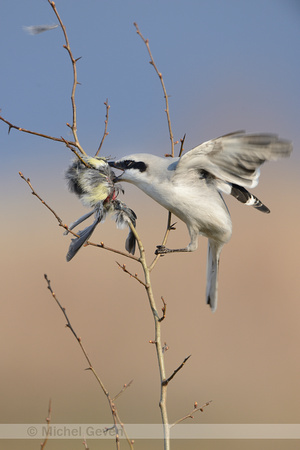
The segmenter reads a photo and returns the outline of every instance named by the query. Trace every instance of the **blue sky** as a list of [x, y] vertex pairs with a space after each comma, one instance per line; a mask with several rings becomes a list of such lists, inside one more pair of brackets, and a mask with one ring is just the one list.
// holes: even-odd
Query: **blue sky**
[[[299, 146], [299, 119], [300, 101], [299, 90], [300, 68], [299, 48], [300, 28], [300, 8], [298, 2], [287, 0], [218, 1], [90, 1], [84, 2], [64, 0], [55, 2], [66, 26], [74, 56], [83, 58], [78, 62], [78, 78], [81, 83], [77, 90], [78, 131], [81, 144], [89, 154], [95, 150], [102, 135], [105, 111], [103, 103], [107, 97], [110, 105], [109, 135], [102, 153], [117, 156], [142, 151], [163, 154], [170, 149], [162, 93], [158, 78], [148, 63], [149, 58], [144, 45], [135, 32], [132, 22], [136, 21], [145, 37], [149, 38], [152, 52], [159, 69], [162, 73], [170, 99], [170, 110], [175, 140], [187, 133], [186, 150], [203, 141], [237, 129], [245, 129], [250, 132], [271, 131], [293, 140]], [[27, 2], [5, 1], [1, 7], [1, 39], [0, 106], [4, 117], [20, 126], [53, 135], [70, 137], [65, 123], [71, 120], [70, 94], [72, 74], [66, 51], [62, 48], [63, 38], [60, 28], [35, 36], [25, 34], [22, 25], [52, 24], [57, 22], [47, 1], [31, 0]], [[13, 131], [8, 138], [6, 125], [0, 123], [0, 143], [5, 152], [5, 161], [24, 160], [32, 164], [37, 157], [41, 163], [50, 164], [51, 159], [63, 166], [69, 159], [69, 153], [59, 145]], [[63, 158], [58, 162], [57, 155]]]

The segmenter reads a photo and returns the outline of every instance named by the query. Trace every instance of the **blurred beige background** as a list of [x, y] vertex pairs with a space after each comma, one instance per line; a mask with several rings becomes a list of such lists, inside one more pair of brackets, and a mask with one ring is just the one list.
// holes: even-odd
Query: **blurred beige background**
[[[75, 340], [65, 325], [65, 319], [47, 290], [43, 275], [47, 273], [57, 296], [64, 306], [77, 333], [81, 337], [97, 371], [112, 395], [133, 378], [133, 384], [117, 401], [118, 412], [125, 423], [159, 423], [159, 388], [155, 349], [148, 341], [154, 337], [153, 320], [143, 287], [121, 271], [114, 262], [126, 263], [128, 270], [142, 274], [139, 266], [126, 258], [92, 247], [83, 248], [71, 263], [64, 262], [69, 241], [45, 207], [31, 195], [25, 183], [16, 179], [15, 188], [18, 205], [6, 219], [1, 237], [2, 310], [1, 315], [1, 410], [0, 419], [2, 423], [42, 423], [47, 414], [48, 402], [52, 398], [52, 423], [105, 423], [111, 420], [106, 400], [90, 373], [84, 370], [87, 365]], [[227, 197], [234, 227], [232, 240], [223, 250], [220, 266], [219, 307], [214, 315], [205, 304], [206, 239], [200, 238], [199, 250], [192, 254], [167, 255], [159, 261], [152, 275], [152, 281], [158, 307], [161, 294], [167, 303], [167, 316], [162, 325], [163, 339], [169, 347], [166, 357], [167, 374], [171, 373], [188, 354], [193, 355], [168, 387], [168, 410], [171, 423], [191, 411], [196, 400], [200, 404], [212, 399], [213, 403], [194, 419], [194, 423], [300, 423], [299, 300], [299, 174], [291, 169], [287, 178], [286, 167], [291, 165], [291, 160], [263, 167], [260, 186], [254, 192], [272, 211], [266, 216]], [[138, 214], [138, 230], [145, 246], [149, 263], [164, 232], [167, 215], [164, 210], [133, 188], [127, 186], [125, 200]], [[59, 196], [32, 180], [34, 187], [67, 223], [76, 218], [84, 211], [76, 199], [63, 188]], [[183, 448], [274, 448], [281, 448], [281, 441], [187, 441]], [[123, 250], [126, 231], [117, 230], [110, 219], [96, 230], [93, 241], [102, 242]], [[185, 245], [188, 239], [184, 224], [178, 223], [169, 240], [170, 246]], [[5, 449], [37, 448], [39, 442], [28, 441], [5, 441]], [[79, 441], [49, 441], [47, 448], [63, 449], [78, 448], [82, 445]], [[90, 441], [90, 448], [114, 448], [114, 441]], [[162, 448], [158, 441], [136, 443], [136, 448]], [[284, 448], [296, 448], [296, 441], [285, 441]], [[174, 440], [171, 448], [182, 448], [182, 442]]]

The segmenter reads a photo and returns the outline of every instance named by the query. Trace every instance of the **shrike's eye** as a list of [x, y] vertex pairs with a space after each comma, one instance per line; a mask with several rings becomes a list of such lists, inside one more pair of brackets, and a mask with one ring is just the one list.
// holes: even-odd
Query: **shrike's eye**
[[130, 160], [126, 160], [122, 162], [124, 168], [127, 169], [136, 169], [142, 172], [146, 171], [147, 167], [145, 163], [141, 161], [135, 162], [137, 161]]
[[125, 160], [124, 162], [123, 160], [123, 165], [125, 169], [129, 169], [134, 167], [133, 166], [135, 162], [131, 160]]

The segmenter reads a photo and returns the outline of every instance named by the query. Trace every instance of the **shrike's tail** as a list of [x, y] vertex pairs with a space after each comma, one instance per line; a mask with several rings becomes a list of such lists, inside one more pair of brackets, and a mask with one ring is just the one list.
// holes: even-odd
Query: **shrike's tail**
[[208, 239], [208, 245], [207, 268], [207, 277], [206, 296], [206, 300], [213, 313], [217, 308], [218, 286], [218, 270], [220, 253], [223, 245], [211, 239]]

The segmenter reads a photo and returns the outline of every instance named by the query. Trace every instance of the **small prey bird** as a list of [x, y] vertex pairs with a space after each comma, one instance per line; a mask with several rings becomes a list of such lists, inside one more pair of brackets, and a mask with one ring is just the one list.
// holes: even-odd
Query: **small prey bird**
[[230, 194], [242, 203], [252, 206], [261, 212], [270, 213], [269, 209], [256, 197], [247, 190], [255, 187], [258, 183], [260, 166], [266, 161], [274, 161], [280, 158], [289, 156], [292, 150], [292, 144], [272, 134], [246, 134], [242, 130], [205, 142], [189, 151], [180, 157], [172, 158], [165, 158], [149, 154], [135, 154], [123, 157], [115, 162], [108, 162], [111, 166], [123, 171], [118, 180], [134, 184], [162, 206], [182, 220], [187, 226], [191, 240], [187, 247], [178, 249], [169, 249], [163, 246], [157, 246], [156, 254], [164, 254], [174, 252], [188, 252], [195, 251], [198, 246], [198, 234], [208, 237], [207, 277], [206, 296], [207, 303], [214, 312], [217, 306], [218, 276], [219, 258], [223, 245], [229, 241], [232, 233], [232, 225], [230, 215], [222, 195], [223, 193]]
[[[78, 237], [72, 239], [66, 258], [68, 262], [73, 258], [85, 242], [90, 238], [96, 227], [100, 222], [104, 221], [108, 213], [114, 213], [116, 223], [118, 228], [123, 228], [128, 225], [129, 221], [136, 227], [136, 216], [134, 212], [122, 202], [117, 199], [118, 194], [121, 189], [114, 184], [115, 175], [107, 162], [106, 158], [83, 156], [82, 159], [87, 165], [87, 166], [77, 158], [67, 170], [65, 176], [68, 184], [69, 190], [77, 195], [85, 206], [92, 208], [92, 210], [81, 217], [69, 226], [70, 231], [94, 214], [94, 222], [83, 230], [78, 232]], [[125, 248], [129, 253], [134, 254], [136, 243], [135, 237], [131, 230], [130, 230], [125, 243]]]

